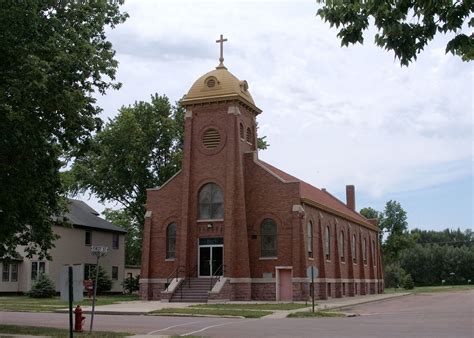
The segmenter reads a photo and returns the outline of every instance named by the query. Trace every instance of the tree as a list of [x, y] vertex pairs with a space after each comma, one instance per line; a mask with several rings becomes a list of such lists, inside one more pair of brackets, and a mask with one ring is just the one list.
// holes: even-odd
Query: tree
[[318, 0], [318, 3], [324, 3], [324, 6], [317, 11], [317, 15], [332, 26], [341, 27], [337, 35], [341, 40], [341, 46], [364, 42], [363, 32], [369, 27], [370, 18], [379, 31], [375, 36], [375, 44], [387, 50], [392, 50], [402, 65], [408, 66], [434, 37], [438, 33], [454, 32], [456, 36], [448, 42], [445, 51], [459, 56], [465, 61], [474, 60], [474, 35], [469, 33], [463, 33], [462, 30], [474, 26], [474, 20], [471, 16], [474, 12], [474, 3], [470, 0], [460, 0], [456, 1], [446, 0], [428, 1], [418, 0], [382, 1], [378, 0], [354, 1]]
[[[376, 219], [378, 224], [380, 225], [380, 222], [382, 217], [382, 213], [370, 207], [366, 207], [361, 209], [360, 212], [361, 215], [368, 219]], [[381, 232], [380, 230], [379, 237], [380, 244], [382, 244], [383, 234], [382, 230]]]
[[55, 287], [53, 282], [46, 274], [42, 273], [41, 273], [34, 282], [31, 289], [28, 293], [29, 296], [33, 298], [51, 298], [56, 294]]
[[[112, 287], [112, 282], [110, 278], [105, 271], [103, 267], [99, 265], [98, 275], [97, 282], [97, 293], [101, 293], [110, 291]], [[96, 266], [95, 266], [90, 269], [89, 275], [89, 279], [93, 280], [95, 286], [96, 272]]]
[[137, 219], [125, 210], [117, 210], [107, 209], [103, 212], [107, 220], [121, 227], [127, 231], [127, 234], [125, 236], [125, 265], [141, 265], [142, 232], [142, 226], [138, 223]]
[[126, 20], [127, 14], [120, 12], [119, 8], [123, 1], [0, 1], [0, 123], [0, 256], [13, 256], [17, 245], [26, 245], [28, 255], [38, 253], [42, 258], [52, 246], [54, 238], [51, 226], [51, 218], [66, 209], [59, 171], [63, 164], [61, 157], [74, 148], [83, 151], [87, 146], [92, 133], [99, 129], [102, 121], [97, 117], [101, 110], [96, 104], [95, 93], [104, 94], [108, 88], [118, 88], [120, 84], [114, 81], [117, 65], [111, 43], [106, 40], [105, 27], [113, 28]]

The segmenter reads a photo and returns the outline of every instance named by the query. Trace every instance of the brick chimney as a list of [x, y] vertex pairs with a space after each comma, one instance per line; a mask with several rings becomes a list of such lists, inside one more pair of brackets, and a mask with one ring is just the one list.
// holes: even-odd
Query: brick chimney
[[355, 189], [354, 185], [346, 185], [346, 203], [347, 207], [353, 211], [355, 211]]

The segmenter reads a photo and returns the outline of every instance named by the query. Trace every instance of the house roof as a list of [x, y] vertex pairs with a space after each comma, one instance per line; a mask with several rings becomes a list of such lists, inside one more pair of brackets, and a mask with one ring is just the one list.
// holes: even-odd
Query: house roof
[[74, 225], [84, 227], [116, 232], [126, 233], [127, 231], [122, 228], [97, 216], [100, 214], [84, 202], [80, 200], [72, 199], [68, 199], [69, 203], [68, 212], [64, 216], [68, 221]]
[[375, 227], [365, 217], [347, 207], [348, 206], [325, 190], [321, 190], [277, 168], [259, 159], [257, 161], [261, 164], [275, 175], [287, 182], [296, 182], [300, 183], [300, 198], [311, 201], [328, 209], [342, 216], [359, 222], [371, 228]]

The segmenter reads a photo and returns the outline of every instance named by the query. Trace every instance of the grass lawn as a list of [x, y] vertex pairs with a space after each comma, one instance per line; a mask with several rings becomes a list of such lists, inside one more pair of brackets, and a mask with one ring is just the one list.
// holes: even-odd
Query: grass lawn
[[448, 286], [430, 286], [416, 287], [412, 290], [411, 290], [388, 288], [384, 290], [384, 293], [389, 294], [405, 292], [416, 293], [427, 293], [446, 292], [463, 291], [470, 290], [474, 290], [474, 285], [450, 285]]
[[149, 314], [156, 315], [164, 315], [171, 316], [175, 314], [192, 316], [195, 315], [203, 315], [226, 316], [240, 316], [246, 318], [259, 318], [273, 313], [271, 311], [255, 310], [224, 309], [214, 308], [203, 308], [189, 307], [187, 308], [167, 308], [154, 311]]
[[258, 310], [289, 310], [298, 309], [307, 307], [311, 306], [309, 305], [295, 303], [273, 303], [257, 304], [253, 303], [249, 304], [238, 304], [230, 303], [228, 304], [208, 304], [192, 305], [191, 308], [202, 308], [223, 309], [230, 310], [235, 309]]
[[346, 315], [342, 313], [338, 312], [324, 311], [319, 311], [313, 312], [309, 311], [305, 311], [303, 312], [296, 312], [292, 313], [287, 316], [289, 318], [303, 318], [324, 317], [345, 317]]
[[[11, 325], [6, 325], [0, 324], [0, 334], [14, 334], [33, 335], [53, 337], [68, 337], [69, 334], [69, 330], [63, 329], [44, 327], [23, 326]], [[74, 337], [93, 337], [97, 338], [102, 337], [106, 338], [130, 336], [130, 333], [120, 332], [100, 331], [96, 331], [89, 335], [88, 333], [74, 333]]]
[[[69, 303], [61, 301], [59, 297], [49, 298], [44, 299], [32, 298], [25, 296], [0, 296], [0, 309], [4, 311], [40, 312], [51, 312], [58, 309], [67, 308]], [[124, 301], [139, 300], [139, 295], [105, 295], [97, 297], [96, 305], [106, 305]], [[92, 301], [85, 298], [83, 302], [77, 303], [75, 301], [74, 306], [78, 305], [85, 306], [92, 305]]]

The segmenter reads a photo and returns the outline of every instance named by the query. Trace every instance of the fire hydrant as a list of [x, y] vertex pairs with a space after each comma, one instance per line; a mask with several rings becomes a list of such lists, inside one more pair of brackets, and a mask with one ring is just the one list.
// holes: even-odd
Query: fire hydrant
[[83, 311], [82, 309], [78, 304], [74, 311], [75, 315], [75, 322], [74, 331], [77, 332], [83, 332], [83, 327], [86, 316], [83, 316]]

